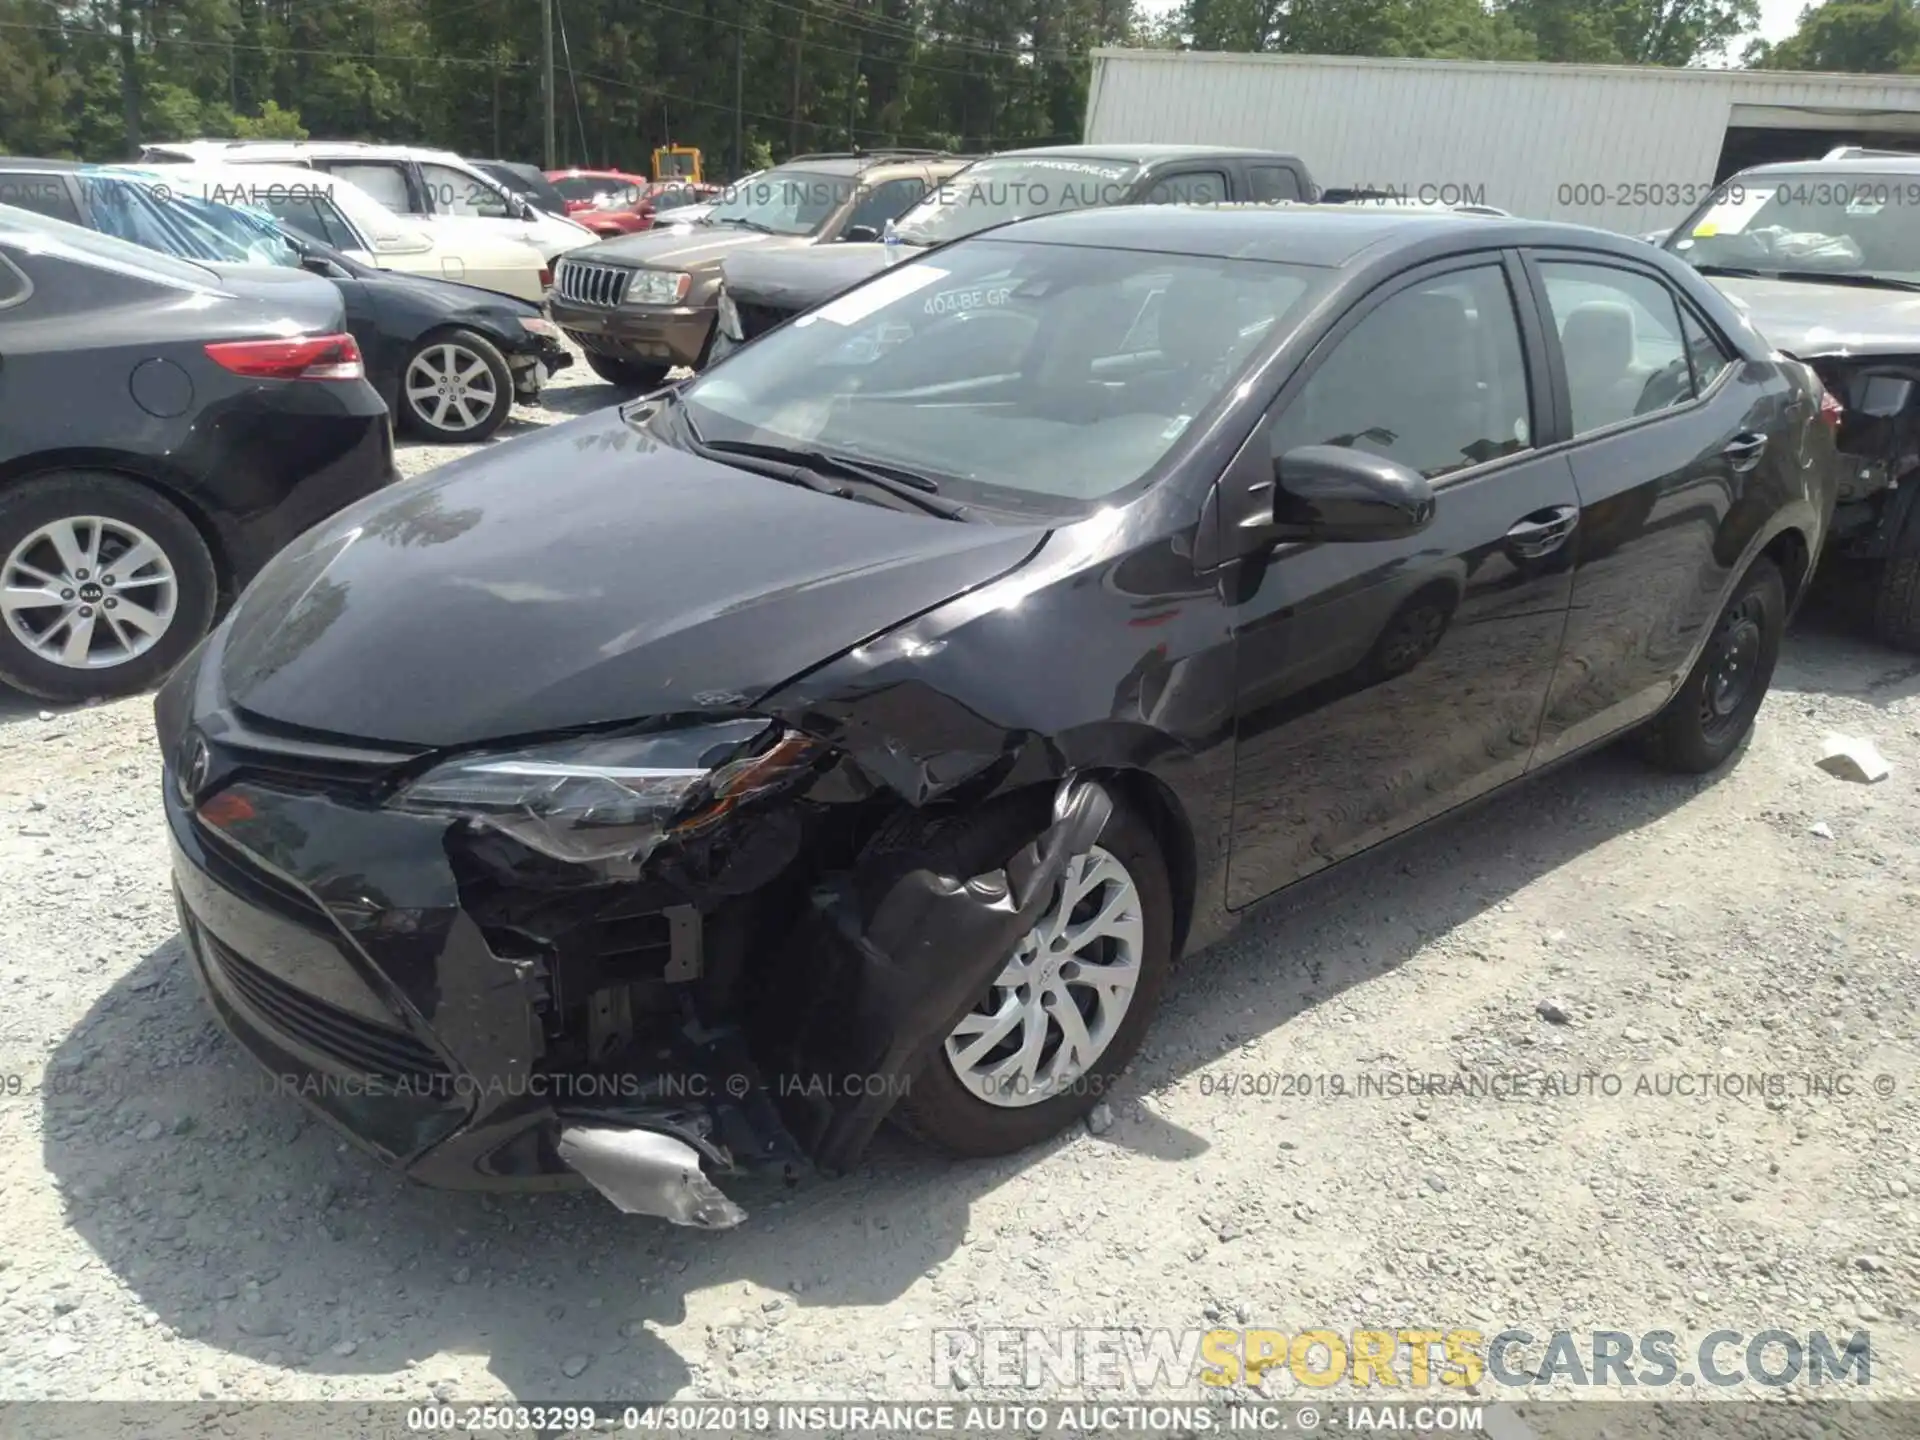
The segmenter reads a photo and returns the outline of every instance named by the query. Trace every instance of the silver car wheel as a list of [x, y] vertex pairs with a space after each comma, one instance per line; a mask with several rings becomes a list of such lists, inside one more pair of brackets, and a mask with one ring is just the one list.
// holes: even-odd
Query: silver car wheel
[[70, 669], [102, 669], [124, 664], [148, 652], [165, 634], [173, 620], [179, 587], [172, 561], [154, 540], [127, 522], [96, 516], [73, 516], [54, 521], [30, 533], [11, 551], [0, 571], [0, 611], [13, 635], [39, 658]]
[[466, 431], [485, 423], [502, 401], [492, 370], [478, 353], [456, 342], [443, 342], [425, 347], [411, 360], [403, 383], [408, 403], [420, 418], [445, 431]]
[[1139, 981], [1144, 938], [1141, 894], [1132, 876], [1117, 857], [1099, 846], [1070, 862], [1057, 897], [1018, 946], [984, 1000], [955, 1026], [943, 1048], [959, 1081], [976, 1097], [995, 1106], [1019, 1108], [1044, 1102], [1087, 1073], [1110, 1046], [1127, 1013]]

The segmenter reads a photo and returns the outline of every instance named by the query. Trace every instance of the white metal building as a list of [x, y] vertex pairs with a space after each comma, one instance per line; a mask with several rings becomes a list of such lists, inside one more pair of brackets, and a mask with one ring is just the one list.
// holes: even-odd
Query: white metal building
[[1088, 143], [1183, 142], [1270, 147], [1299, 155], [1323, 187], [1374, 187], [1450, 203], [1481, 202], [1531, 217], [1569, 220], [1635, 233], [1675, 224], [1719, 179], [1749, 164], [1816, 157], [1842, 144], [1920, 150], [1920, 77], [1102, 49], [1095, 51], [1086, 133]]

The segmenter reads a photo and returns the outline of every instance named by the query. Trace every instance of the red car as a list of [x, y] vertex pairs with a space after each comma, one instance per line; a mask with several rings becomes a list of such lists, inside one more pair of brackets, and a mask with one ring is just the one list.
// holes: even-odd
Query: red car
[[674, 180], [656, 182], [646, 177], [617, 171], [572, 169], [546, 172], [548, 178], [566, 199], [568, 217], [604, 236], [644, 232], [677, 207], [705, 202], [719, 196], [721, 187]]

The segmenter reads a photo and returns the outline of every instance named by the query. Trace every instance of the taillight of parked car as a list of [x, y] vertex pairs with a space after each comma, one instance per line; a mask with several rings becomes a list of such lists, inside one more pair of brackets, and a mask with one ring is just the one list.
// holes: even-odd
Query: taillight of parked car
[[551, 288], [553, 281], [553, 270], [549, 267], [543, 267], [539, 273], [539, 286], [544, 290]]
[[227, 370], [240, 375], [262, 379], [347, 381], [364, 379], [365, 371], [361, 351], [350, 333], [290, 338], [209, 343], [205, 348], [209, 357]]
[[1837, 429], [1841, 424], [1844, 412], [1840, 403], [1831, 391], [1822, 388], [1819, 405], [1819, 419], [1830, 428]]

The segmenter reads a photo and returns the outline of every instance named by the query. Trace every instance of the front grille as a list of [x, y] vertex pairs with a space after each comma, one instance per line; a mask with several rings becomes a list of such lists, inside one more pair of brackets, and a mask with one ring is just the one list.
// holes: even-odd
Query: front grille
[[797, 311], [764, 304], [735, 302], [743, 339], [752, 339], [789, 319]]
[[287, 789], [363, 797], [379, 793], [398, 771], [425, 753], [417, 748], [370, 745], [278, 723], [233, 707], [205, 723], [202, 731], [212, 751], [214, 775], [222, 785], [245, 779]]
[[451, 1072], [432, 1050], [404, 1030], [382, 1026], [342, 1010], [290, 985], [238, 955], [202, 927], [196, 926], [196, 936], [210, 965], [246, 1004], [281, 1032], [316, 1051], [339, 1060], [363, 1076], [407, 1084], [410, 1089], [451, 1078]]
[[622, 304], [633, 273], [630, 269], [592, 262], [563, 258], [559, 263], [555, 279], [555, 291], [561, 298], [575, 303], [613, 309]]

